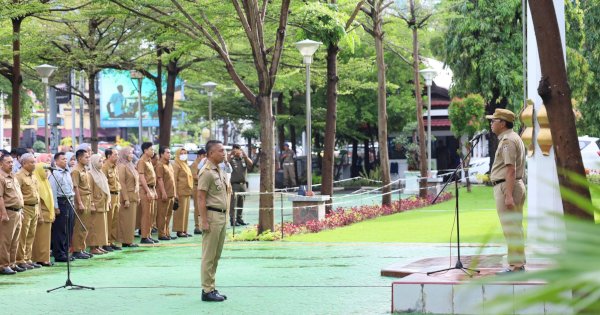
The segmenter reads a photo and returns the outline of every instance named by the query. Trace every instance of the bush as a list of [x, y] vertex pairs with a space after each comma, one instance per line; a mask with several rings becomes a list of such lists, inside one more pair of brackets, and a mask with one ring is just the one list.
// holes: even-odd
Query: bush
[[45, 142], [39, 140], [34, 142], [33, 147], [34, 151], [38, 153], [46, 153], [46, 149]]

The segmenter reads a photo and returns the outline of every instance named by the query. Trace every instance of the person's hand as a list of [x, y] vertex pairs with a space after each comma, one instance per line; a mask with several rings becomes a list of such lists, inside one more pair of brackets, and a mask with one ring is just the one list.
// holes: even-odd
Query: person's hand
[[55, 207], [55, 215], [60, 215], [61, 213], [60, 209], [57, 207]]
[[166, 194], [166, 193], [162, 193], [161, 195], [161, 199], [164, 203], [165, 200], [166, 202], [168, 198]]
[[203, 232], [208, 232], [210, 231], [210, 227], [208, 222], [207, 221], [203, 221], [202, 224], [202, 228]]
[[124, 202], [124, 206], [125, 208], [129, 208], [130, 204], [129, 200], [127, 200]]
[[9, 221], [9, 218], [7, 213], [6, 212], [1, 214], [0, 213], [0, 217], [2, 222], [6, 222]]
[[152, 191], [148, 191], [146, 195], [149, 201], [151, 201], [155, 199], [155, 195]]
[[81, 202], [79, 202], [78, 205], [78, 209], [82, 211], [83, 209], [84, 211], [84, 207], [85, 208], [83, 203]]
[[513, 209], [515, 206], [514, 200], [512, 195], [506, 195], [505, 198], [505, 205], [507, 209]]

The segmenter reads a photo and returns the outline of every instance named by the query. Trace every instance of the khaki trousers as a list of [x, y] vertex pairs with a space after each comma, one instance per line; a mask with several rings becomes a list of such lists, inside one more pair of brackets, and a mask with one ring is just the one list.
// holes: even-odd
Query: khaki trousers
[[513, 209], [509, 209], [505, 207], [505, 191], [506, 183], [504, 182], [494, 186], [494, 197], [496, 202], [496, 206], [499, 218], [507, 244], [508, 262], [511, 267], [522, 267], [526, 262], [524, 250], [525, 250], [524, 242], [523, 223], [523, 208], [526, 195], [525, 186], [522, 180], [516, 180], [513, 192], [513, 197], [515, 205]]
[[209, 225], [209, 231], [203, 231], [202, 238], [202, 250], [201, 273], [201, 279], [203, 291], [207, 293], [212, 292], [215, 288], [215, 277], [218, 264], [223, 248], [224, 242], [226, 235], [226, 220], [227, 214], [209, 210], [207, 213], [207, 218]]
[[17, 250], [16, 263], [25, 263], [32, 262], [32, 248], [35, 237], [37, 227], [38, 217], [39, 217], [38, 210], [39, 205], [33, 206], [24, 205], [23, 212], [23, 216], [21, 228], [19, 236], [19, 242]]
[[33, 243], [32, 254], [31, 258], [32, 262], [49, 262], [50, 260], [51, 233], [52, 227], [52, 222], [42, 222], [38, 220], [38, 222], [34, 241]]
[[[77, 218], [74, 218], [74, 225], [72, 241], [72, 247], [74, 252], [84, 251], [87, 247], [87, 243], [86, 243], [88, 232], [87, 228], [91, 225], [91, 213], [85, 213], [82, 208], [76, 210], [85, 228], [84, 228]], [[82, 201], [84, 205], [85, 209], [90, 209], [91, 203], [91, 194], [86, 196], [81, 196]]]
[[119, 210], [118, 233], [118, 237], [116, 241], [122, 244], [130, 244], [134, 242], [134, 238], [136, 225], [136, 213], [138, 210], [138, 204], [137, 199], [134, 203], [130, 201], [130, 205], [126, 208], [122, 204]]
[[194, 225], [195, 229], [200, 229], [200, 222], [199, 217], [200, 219], [200, 213], [199, 206], [197, 200], [198, 192], [197, 187], [196, 185], [193, 189], [192, 197], [191, 197], [193, 201], [194, 212], [193, 217], [194, 215]]
[[112, 194], [112, 192], [110, 196], [111, 198], [111, 204], [106, 214], [106, 218], [108, 237], [108, 243], [112, 244], [115, 243], [118, 237], [119, 221], [120, 202], [120, 198], [119, 194]]
[[191, 196], [180, 196], [179, 201], [179, 206], [178, 210], [174, 211], [173, 220], [173, 230], [177, 232], [183, 232], [187, 233], [188, 229], [188, 225], [190, 208], [190, 200]]
[[152, 227], [156, 229], [157, 227], [157, 217], [158, 213], [157, 208], [158, 204], [158, 200], [155, 200], [151, 209]]
[[170, 197], [164, 201], [161, 199], [158, 200], [156, 221], [158, 232], [159, 237], [163, 237], [170, 236], [170, 224], [173, 213], [174, 197]]
[[9, 221], [4, 222], [0, 220], [0, 267], [8, 267], [15, 264], [18, 244], [18, 239], [21, 227], [22, 215], [21, 211], [17, 212], [16, 211], [6, 210], [9, 218]]
[[141, 189], [140, 193], [141, 203], [140, 201], [141, 207], [141, 211], [140, 215], [141, 219], [141, 238], [147, 238], [151, 237], [151, 231], [153, 222], [152, 209], [154, 208], [155, 200], [149, 200], [145, 190]]
[[99, 212], [93, 211], [89, 216], [89, 222], [86, 226], [88, 229], [88, 233], [86, 241], [91, 247], [96, 247], [108, 245], [107, 213], [108, 212]]
[[285, 163], [283, 165], [284, 187], [296, 187], [295, 169], [293, 164]]

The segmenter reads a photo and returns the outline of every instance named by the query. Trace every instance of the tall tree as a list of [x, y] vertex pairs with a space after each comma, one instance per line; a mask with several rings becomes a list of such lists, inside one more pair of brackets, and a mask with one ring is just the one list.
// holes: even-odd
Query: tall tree
[[[388, 147], [387, 108], [386, 73], [386, 67], [384, 53], [384, 33], [383, 26], [386, 9], [392, 5], [393, 1], [379, 0], [366, 0], [365, 5], [361, 9], [369, 18], [369, 25], [365, 24], [363, 26], [366, 32], [372, 36], [375, 42], [376, 58], [378, 73], [378, 84], [377, 88], [378, 102], [378, 135], [380, 163], [383, 185], [382, 194], [382, 205], [391, 205], [391, 183]], [[364, 159], [368, 159], [367, 155]]]
[[[142, 1], [110, 0], [114, 3], [158, 24], [171, 29], [175, 29], [192, 41], [200, 41], [212, 49], [224, 64], [227, 72], [240, 91], [260, 114], [262, 150], [260, 154], [260, 206], [258, 232], [274, 229], [273, 207], [274, 175], [274, 142], [272, 101], [271, 96], [279, 68], [287, 28], [290, 0], [283, 0], [273, 15], [278, 20], [273, 40], [268, 42], [265, 32], [270, 30], [265, 21], [271, 21], [269, 16], [270, 1], [231, 0], [231, 5], [220, 4], [209, 7], [195, 2], [182, 2], [178, 0], [171, 0], [171, 5], [148, 0]], [[226, 26], [235, 23], [242, 29], [252, 57], [258, 87], [254, 90], [238, 72], [236, 64], [230, 53], [230, 48], [235, 46], [227, 42], [223, 32]], [[229, 17], [232, 10], [237, 14], [229, 23], [215, 23]], [[171, 14], [164, 10], [174, 6], [179, 14]]]
[[[537, 41], [542, 77], [539, 83], [538, 92], [546, 106], [555, 152], [555, 160], [556, 166], [559, 171], [559, 182], [562, 187], [574, 192], [591, 203], [589, 188], [570, 179], [570, 172], [585, 178], [585, 174], [575, 124], [575, 118], [571, 101], [571, 91], [567, 79], [567, 75], [558, 23], [554, 6], [552, 0], [538, 1], [529, 0], [529, 4]], [[594, 216], [580, 205], [571, 202], [565, 190], [561, 190], [564, 213], [588, 220], [594, 220]]]

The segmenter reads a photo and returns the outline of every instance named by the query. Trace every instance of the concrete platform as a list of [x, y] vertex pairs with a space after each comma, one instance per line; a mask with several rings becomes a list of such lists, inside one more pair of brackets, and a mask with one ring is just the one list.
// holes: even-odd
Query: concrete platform
[[[461, 261], [465, 267], [478, 269], [481, 273], [477, 273], [455, 269], [426, 275], [430, 272], [455, 266], [457, 257], [444, 257], [428, 258], [416, 261], [407, 265], [393, 264], [381, 270], [381, 275], [400, 278], [392, 283], [392, 312], [416, 312], [432, 314], [488, 314], [490, 302], [498, 296], [513, 297], [545, 284], [541, 281], [516, 282], [503, 280], [501, 276], [494, 275], [503, 268], [503, 255], [471, 255], [461, 257]], [[569, 314], [569, 311], [551, 304], [543, 302], [527, 309], [515, 309], [514, 305], [512, 314]], [[547, 268], [548, 264], [540, 261], [527, 264], [527, 270], [532, 271]], [[481, 282], [488, 277], [489, 281]]]

